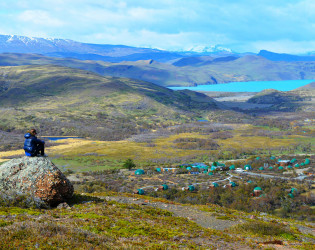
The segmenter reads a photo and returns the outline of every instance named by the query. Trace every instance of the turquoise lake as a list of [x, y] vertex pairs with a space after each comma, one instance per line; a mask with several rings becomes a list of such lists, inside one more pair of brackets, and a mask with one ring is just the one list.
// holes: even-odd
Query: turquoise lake
[[56, 137], [42, 136], [41, 139], [47, 140], [56, 141], [64, 139], [79, 139], [83, 137]]
[[238, 82], [233, 82], [224, 84], [206, 85], [199, 85], [195, 87], [169, 87], [170, 89], [175, 90], [179, 90], [188, 89], [194, 91], [211, 91], [234, 92], [259, 92], [265, 89], [275, 89], [281, 91], [289, 91], [303, 86], [314, 81], [314, 80], [286, 80], [282, 81], [260, 81]]

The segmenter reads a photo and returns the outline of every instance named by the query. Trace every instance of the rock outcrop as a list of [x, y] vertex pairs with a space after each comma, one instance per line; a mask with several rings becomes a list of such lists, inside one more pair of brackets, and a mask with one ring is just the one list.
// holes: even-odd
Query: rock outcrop
[[40, 199], [46, 203], [53, 206], [57, 205], [67, 199], [72, 197], [74, 189], [72, 184], [65, 176], [48, 158], [40, 157], [26, 157], [14, 159], [1, 165], [0, 168], [0, 190], [5, 191], [29, 194]]

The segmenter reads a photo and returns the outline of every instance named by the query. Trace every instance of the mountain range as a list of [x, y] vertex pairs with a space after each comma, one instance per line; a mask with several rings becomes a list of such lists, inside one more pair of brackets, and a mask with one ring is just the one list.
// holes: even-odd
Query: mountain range
[[69, 58], [64, 58], [50, 57], [37, 54], [20, 54], [4, 53], [0, 55], [0, 66], [7, 66], [36, 65], [45, 65], [50, 64], [86, 70], [105, 76], [120, 77], [124, 77], [153, 83], [158, 85], [167, 87], [172, 86], [193, 86], [207, 84], [214, 84], [231, 82], [248, 81], [290, 80], [305, 79], [315, 79], [315, 62], [287, 62], [271, 61], [259, 56], [249, 55], [241, 57], [230, 56], [222, 57], [213, 57], [209, 56], [197, 57], [187, 57], [176, 60], [172, 64], [159, 62], [154, 60], [149, 60], [129, 61], [117, 63], [89, 60], [81, 60]]
[[[203, 45], [198, 45], [179, 51], [168, 51], [159, 49], [145, 48], [141, 48], [122, 45], [99, 44], [83, 43], [67, 39], [36, 38], [30, 37], [11, 35], [0, 35], [0, 53], [35, 53], [53, 57], [74, 58], [82, 60], [100, 60], [110, 62], [135, 61], [142, 60], [155, 60], [161, 62], [171, 62], [177, 59], [188, 57], [198, 57], [202, 56], [223, 57], [230, 56], [239, 57], [247, 55], [254, 55], [254, 53], [239, 53], [235, 52], [230, 49], [220, 45], [211, 45], [207, 46]], [[285, 54], [281, 54], [270, 52], [265, 50], [261, 50], [258, 55], [263, 57], [272, 61], [315, 61], [315, 55], [300, 56]]]

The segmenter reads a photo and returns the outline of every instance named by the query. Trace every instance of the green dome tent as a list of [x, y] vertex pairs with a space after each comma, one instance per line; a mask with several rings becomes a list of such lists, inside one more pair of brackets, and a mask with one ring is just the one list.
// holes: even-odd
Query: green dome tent
[[300, 166], [305, 166], [305, 163], [301, 163]]
[[188, 167], [186, 168], [188, 171], [192, 169], [191, 167]]
[[248, 181], [246, 182], [248, 183], [254, 183], [250, 180]]
[[212, 172], [210, 172], [207, 174], [212, 176], [214, 173]]
[[188, 190], [190, 191], [194, 191], [195, 189], [196, 188], [192, 185], [189, 185]]
[[139, 195], [143, 195], [144, 194], [144, 190], [142, 189], [138, 189], [138, 193]]
[[261, 158], [260, 157], [256, 157], [256, 160], [260, 160]]
[[145, 174], [145, 171], [141, 169], [139, 169], [135, 171], [135, 175], [141, 175]]
[[285, 169], [281, 166], [277, 168], [280, 170], [282, 170]]
[[264, 170], [264, 167], [260, 167], [259, 170]]
[[212, 183], [213, 187], [219, 187], [219, 184], [215, 182]]
[[234, 182], [230, 182], [231, 187], [235, 187], [236, 185], [236, 183]]
[[310, 164], [310, 160], [308, 158], [306, 159], [305, 160], [304, 164], [306, 165]]
[[163, 189], [163, 190], [167, 190], [168, 189], [168, 185], [164, 184], [162, 185]]
[[296, 165], [295, 163], [295, 167], [297, 167], [297, 168], [301, 166], [297, 163]]
[[160, 173], [161, 172], [161, 168], [156, 168], [156, 171]]
[[255, 186], [254, 191], [262, 191], [262, 188], [260, 187], [256, 187]]
[[290, 193], [294, 194], [298, 192], [299, 191], [295, 188], [291, 188], [291, 189]]
[[290, 169], [294, 168], [291, 166], [286, 167], [289, 169]]
[[296, 158], [294, 158], [289, 162], [291, 163], [295, 163], [297, 161]]
[[215, 166], [211, 166], [210, 170], [212, 171], [216, 170], [217, 167]]
[[273, 156], [270, 157], [271, 160], [275, 160], [276, 158]]
[[248, 164], [247, 163], [244, 167], [244, 170], [251, 170], [253, 168]]
[[288, 197], [293, 198], [294, 198], [294, 196], [291, 192], [290, 194], [289, 192]]
[[231, 170], [235, 170], [235, 166], [233, 165], [232, 165], [228, 168]]
[[273, 170], [273, 167], [271, 166], [268, 168], [271, 170]]

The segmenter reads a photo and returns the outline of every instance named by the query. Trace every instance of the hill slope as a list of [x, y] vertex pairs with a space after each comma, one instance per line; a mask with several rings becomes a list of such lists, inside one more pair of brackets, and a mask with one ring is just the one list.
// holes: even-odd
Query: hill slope
[[295, 95], [292, 93], [285, 92], [279, 91], [272, 89], [268, 89], [270, 90], [265, 90], [259, 93], [253, 97], [248, 100], [249, 103], [266, 104], [277, 104], [287, 102], [292, 102], [301, 101], [304, 99], [303, 98], [297, 95]]
[[100, 139], [116, 139], [125, 138], [142, 130], [179, 123], [185, 121], [189, 121], [195, 117], [199, 117], [208, 112], [219, 108], [213, 99], [202, 94], [198, 94], [200, 98], [196, 98], [189, 92], [182, 91], [177, 92], [146, 82], [122, 78], [104, 77], [87, 71], [50, 65], [33, 65], [29, 66], [0, 67], [0, 130], [8, 131], [17, 130], [23, 131], [31, 126], [40, 127], [42, 132], [47, 134], [91, 136]]
[[297, 89], [295, 90], [315, 90], [315, 82], [312, 82], [308, 84]]
[[261, 50], [258, 54], [258, 55], [266, 58], [272, 61], [285, 61], [289, 62], [296, 61], [315, 61], [315, 56], [301, 56], [288, 54], [282, 53], [283, 54], [271, 52], [266, 50]]
[[163, 86], [192, 86], [206, 84], [213, 84], [237, 81], [257, 81], [280, 80], [309, 79], [315, 79], [315, 62], [273, 62], [258, 56], [246, 56], [236, 59], [235, 57], [215, 58], [205, 57], [197, 59], [192, 58], [179, 61], [173, 65], [164, 63], [157, 62], [153, 60], [145, 60], [133, 62], [110, 63], [101, 61], [84, 61], [73, 59], [54, 58], [33, 54], [0, 54], [0, 65], [5, 66], [30, 65], [36, 65], [51, 64], [87, 70], [103, 75], [118, 77], [125, 77], [154, 83]]
[[299, 89], [301, 88], [291, 91], [279, 91], [272, 89], [262, 91], [257, 94], [249, 99], [248, 99], [247, 103], [258, 104], [271, 104], [271, 106], [267, 108], [264, 108], [263, 112], [273, 111], [277, 111], [292, 112], [299, 110], [300, 111], [310, 112], [314, 112], [314, 104], [315, 92], [312, 88], [304, 89]]

